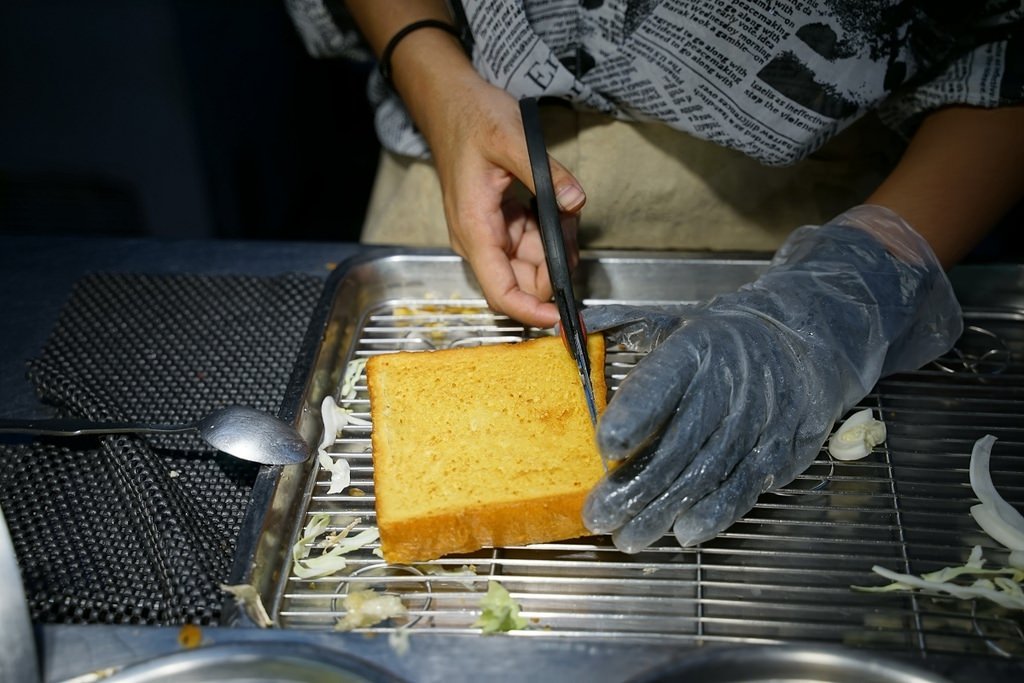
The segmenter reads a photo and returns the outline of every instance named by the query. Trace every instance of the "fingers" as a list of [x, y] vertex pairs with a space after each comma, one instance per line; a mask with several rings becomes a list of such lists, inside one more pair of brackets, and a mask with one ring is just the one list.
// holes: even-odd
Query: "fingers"
[[779, 458], [783, 454], [770, 452], [762, 454], [763, 458], [748, 458], [738, 465], [728, 480], [677, 517], [673, 526], [673, 532], [682, 547], [689, 547], [713, 538], [737, 521], [754, 507], [760, 495], [775, 485], [788, 482], [776, 482], [766, 470], [765, 465]]
[[[637, 552], [648, 546], [666, 533], [676, 520], [699, 501], [716, 490], [731, 477], [731, 473], [738, 463], [757, 456], [753, 449], [758, 433], [735, 427], [742, 419], [731, 414], [688, 462], [680, 475], [659, 495], [653, 498], [645, 507], [623, 523], [613, 534], [613, 539], [617, 547], [626, 552]], [[683, 412], [678, 419], [688, 420], [695, 416]]]
[[[662, 495], [688, 466], [707, 436], [703, 433], [708, 424], [717, 425], [722, 419], [728, 403], [723, 395], [700, 402], [706, 412], [693, 411], [672, 420], [659, 440], [646, 448], [612, 471], [592, 489], [584, 505], [583, 518], [587, 528], [596, 533], [607, 533], [619, 528], [642, 511], [651, 501]], [[699, 375], [693, 381], [707, 385]], [[668, 529], [669, 520], [659, 534]], [[714, 386], [711, 391], [719, 391]]]
[[495, 311], [506, 314], [525, 324], [543, 328], [552, 327], [558, 320], [558, 309], [551, 301], [552, 291], [537, 230], [522, 235], [497, 233], [491, 240], [486, 232], [469, 240], [453, 241], [453, 248], [470, 264], [489, 306]]
[[[467, 182], [459, 187], [473, 199], [459, 203], [454, 192], [448, 199], [453, 203], [449, 215], [449, 234], [453, 249], [468, 262], [490, 307], [497, 312], [504, 313], [528, 325], [550, 328], [558, 319], [557, 307], [550, 301], [552, 292], [544, 260], [543, 247], [535, 219], [519, 202], [504, 198], [506, 187], [498, 183], [482, 183], [475, 185]], [[482, 173], [466, 179], [474, 181], [487, 176]]]
[[680, 399], [699, 368], [700, 354], [690, 341], [690, 337], [682, 334], [672, 336], [638, 363], [621, 383], [598, 425], [598, 443], [603, 455], [614, 460], [622, 460], [636, 453], [660, 431], [675, 412]]
[[[685, 394], [678, 402], [660, 441], [619, 468], [594, 488], [584, 507], [584, 521], [592, 530], [613, 531], [614, 545], [626, 552], [637, 552], [654, 542], [668, 531], [678, 517], [729, 480], [742, 462], [763, 460], [757, 447], [772, 408], [767, 383], [769, 377], [759, 365], [742, 353], [735, 353], [742, 340], [734, 328], [717, 327], [713, 336], [693, 327], [678, 332], [648, 357], [664, 349], [683, 349], [699, 355], [701, 359]], [[681, 338], [689, 340], [692, 346], [682, 347], [674, 341]], [[607, 416], [622, 397], [617, 395], [608, 409]], [[626, 407], [640, 399], [628, 397]]]
[[550, 301], [551, 289], [546, 270], [530, 259], [511, 258], [502, 247], [494, 245], [478, 245], [473, 251], [464, 254], [476, 274], [488, 304], [493, 310], [503, 313], [525, 324], [544, 328], [553, 326], [558, 320], [558, 311], [556, 305]]
[[[478, 141], [481, 147], [465, 152], [471, 155], [442, 176], [448, 179], [443, 185], [451, 242], [454, 250], [466, 259], [472, 269], [491, 308], [529, 325], [551, 328], [558, 320], [557, 306], [550, 302], [552, 291], [536, 217], [517, 202], [508, 200], [506, 196], [515, 178], [532, 188], [533, 182], [521, 122], [516, 118], [513, 130], [506, 120], [502, 128], [484, 141]], [[553, 158], [550, 162], [556, 191], [570, 209], [577, 212], [586, 199], [579, 182]], [[570, 268], [579, 262], [579, 250], [577, 245], [578, 215], [563, 212], [561, 224]]]

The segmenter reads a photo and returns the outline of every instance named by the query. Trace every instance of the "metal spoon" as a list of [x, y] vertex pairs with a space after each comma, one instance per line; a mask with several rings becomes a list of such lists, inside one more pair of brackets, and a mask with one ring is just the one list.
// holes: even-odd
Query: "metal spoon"
[[288, 465], [303, 463], [310, 457], [310, 448], [295, 428], [273, 415], [249, 407], [233, 405], [213, 411], [195, 423], [180, 425], [168, 425], [122, 422], [95, 422], [77, 419], [28, 419], [22, 420], [0, 419], [0, 433], [15, 433], [54, 436], [69, 436], [126, 433], [177, 433], [195, 430], [207, 443], [221, 451], [237, 458], [267, 465]]

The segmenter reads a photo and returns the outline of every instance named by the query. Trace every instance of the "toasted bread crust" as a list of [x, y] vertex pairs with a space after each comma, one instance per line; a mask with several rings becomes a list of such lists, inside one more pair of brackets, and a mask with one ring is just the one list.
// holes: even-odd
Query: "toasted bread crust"
[[[429, 352], [390, 354], [372, 357], [366, 366], [370, 399], [377, 519], [384, 559], [391, 563], [408, 563], [486, 547], [556, 541], [588, 534], [580, 516], [586, 494], [604, 473], [575, 365], [558, 338], [543, 338], [526, 342]], [[587, 339], [598, 411], [605, 407], [604, 338], [597, 333]]]

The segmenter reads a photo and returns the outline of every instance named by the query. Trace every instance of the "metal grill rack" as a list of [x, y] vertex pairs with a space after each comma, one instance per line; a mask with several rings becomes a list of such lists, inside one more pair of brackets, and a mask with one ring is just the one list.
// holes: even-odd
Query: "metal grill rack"
[[[886, 379], [862, 402], [887, 422], [888, 440], [863, 461], [835, 462], [825, 453], [789, 487], [764, 495], [752, 512], [714, 540], [694, 549], [681, 549], [670, 536], [635, 556], [619, 553], [605, 536], [514, 548], [497, 548], [411, 566], [387, 566], [370, 546], [348, 555], [348, 566], [338, 574], [311, 581], [288, 577], [276, 603], [278, 623], [285, 628], [331, 629], [344, 613], [342, 600], [348, 591], [368, 588], [399, 594], [410, 616], [367, 629], [374, 632], [480, 633], [473, 625], [489, 580], [499, 581], [520, 604], [530, 626], [512, 634], [521, 637], [589, 637], [706, 643], [829, 643], [922, 654], [933, 652], [1018, 657], [1024, 654], [1021, 616], [986, 603], [937, 599], [909, 593], [857, 593], [850, 586], [887, 583], [871, 571], [873, 564], [914, 575], [964, 563], [973, 545], [981, 545], [990, 564], [1005, 565], [1006, 554], [977, 527], [967, 510], [975, 501], [967, 474], [972, 443], [988, 432], [998, 437], [991, 464], [996, 487], [1019, 509], [1024, 500], [1024, 315], [1013, 312], [967, 312], [968, 328], [954, 352], [919, 371]], [[364, 317], [346, 360], [399, 351], [520, 340], [539, 333], [487, 311], [483, 301], [410, 299], [380, 305]], [[329, 451], [351, 463], [352, 486], [338, 495], [326, 495], [330, 474], [321, 468], [305, 504], [304, 521], [318, 513], [331, 513], [336, 528], [357, 517], [356, 531], [375, 525], [370, 426], [348, 425]], [[613, 392], [638, 356], [609, 348], [605, 371]], [[357, 418], [370, 419], [365, 375], [359, 375], [353, 399], [343, 403]]]

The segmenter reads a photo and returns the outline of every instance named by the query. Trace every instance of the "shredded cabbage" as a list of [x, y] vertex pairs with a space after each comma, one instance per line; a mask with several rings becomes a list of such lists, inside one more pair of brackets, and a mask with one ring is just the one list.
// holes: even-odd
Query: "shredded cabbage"
[[[370, 527], [350, 538], [348, 533], [359, 523], [360, 519], [351, 520], [339, 531], [333, 534], [329, 534], [317, 544], [317, 539], [327, 531], [330, 525], [330, 515], [323, 513], [313, 515], [304, 529], [302, 537], [292, 546], [292, 555], [293, 561], [292, 572], [301, 579], [315, 579], [335, 573], [347, 567], [347, 561], [343, 556], [376, 541], [380, 537], [377, 527]], [[312, 547], [325, 548], [321, 555], [309, 557]]]
[[340, 547], [336, 546], [315, 557], [305, 559], [293, 563], [292, 573], [301, 579], [310, 579], [321, 578], [335, 573], [347, 567], [347, 560], [342, 555]]
[[360, 358], [350, 361], [347, 365], [343, 377], [340, 392], [342, 403], [353, 401], [357, 394], [356, 385], [367, 363], [368, 358]]
[[[928, 595], [966, 599], [985, 599], [1010, 609], [1024, 609], [1024, 590], [1020, 587], [1024, 577], [1024, 570], [1013, 567], [983, 569], [984, 560], [980, 546], [974, 546], [967, 562], [963, 566], [945, 568], [919, 576], [898, 573], [877, 565], [872, 568], [874, 572], [893, 582], [882, 586], [850, 586], [854, 590], [865, 592], [918, 591]], [[976, 577], [971, 584], [956, 583], [952, 580], [965, 575]]]
[[998, 509], [988, 504], [979, 504], [971, 507], [970, 514], [984, 531], [997, 542], [1012, 550], [1024, 550], [1024, 532], [1016, 529], [1013, 525], [1000, 515]]
[[311, 544], [330, 526], [330, 515], [323, 513], [313, 515], [304, 527], [302, 536], [293, 546], [292, 551], [293, 563], [307, 557], [310, 551]]
[[490, 634], [524, 628], [528, 623], [526, 619], [520, 616], [520, 607], [511, 597], [507, 590], [497, 582], [489, 580], [487, 592], [480, 601], [481, 613], [478, 619], [474, 622], [473, 627], [479, 627], [484, 634]]

